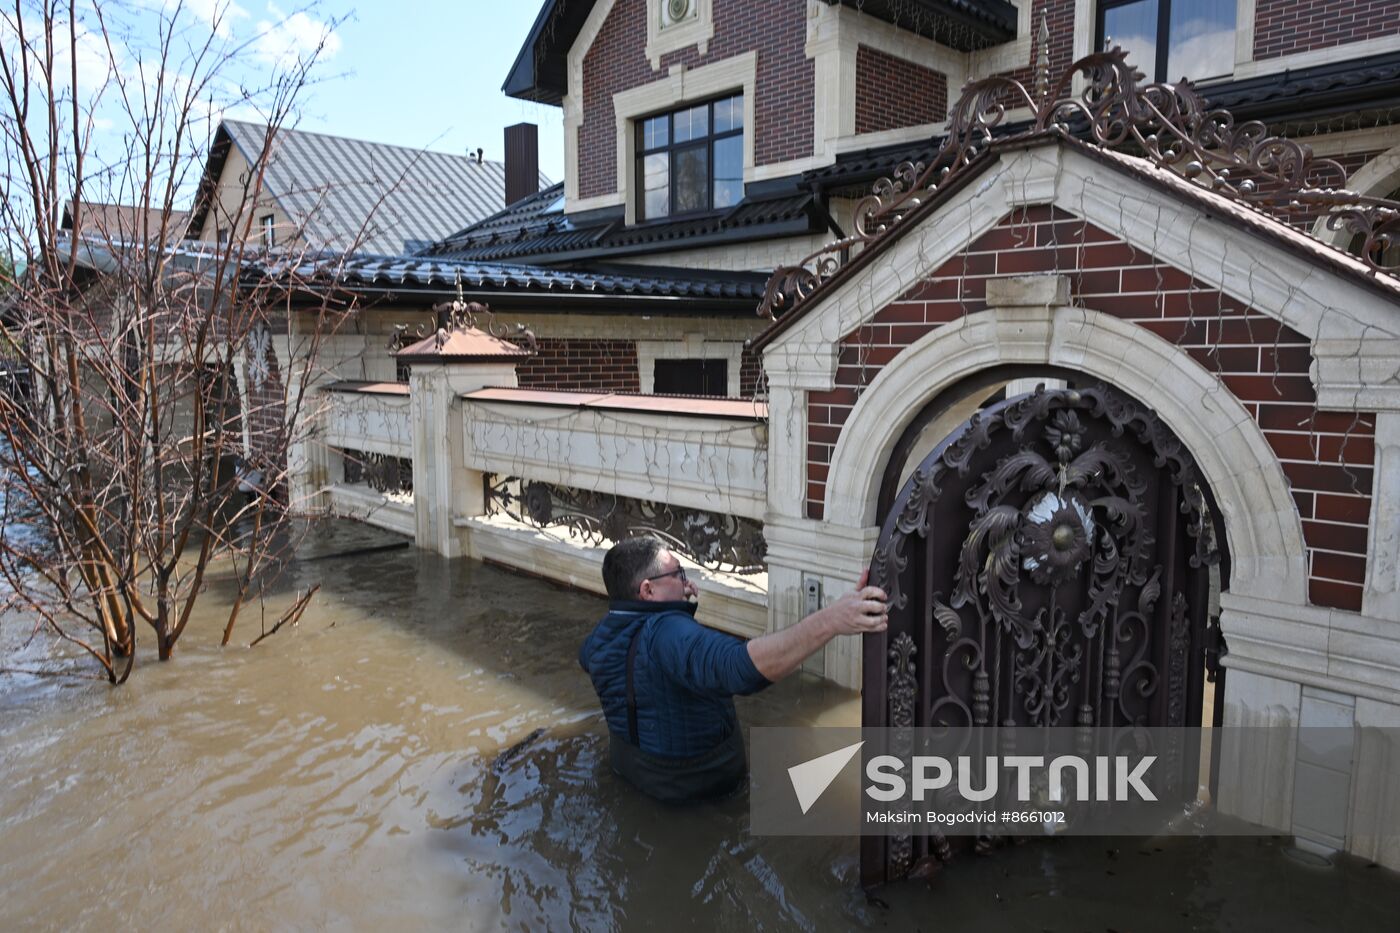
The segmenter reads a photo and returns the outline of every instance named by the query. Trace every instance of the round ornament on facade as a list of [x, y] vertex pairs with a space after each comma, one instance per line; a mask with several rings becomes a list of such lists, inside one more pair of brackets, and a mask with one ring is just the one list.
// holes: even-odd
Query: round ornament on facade
[[678, 22], [686, 18], [690, 13], [692, 4], [692, 0], [663, 0], [668, 24]]

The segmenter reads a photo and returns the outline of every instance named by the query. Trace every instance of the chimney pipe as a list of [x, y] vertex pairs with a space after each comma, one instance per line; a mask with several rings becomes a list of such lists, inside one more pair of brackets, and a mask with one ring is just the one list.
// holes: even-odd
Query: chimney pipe
[[539, 191], [538, 148], [538, 127], [532, 123], [520, 123], [505, 128], [505, 204], [510, 205]]

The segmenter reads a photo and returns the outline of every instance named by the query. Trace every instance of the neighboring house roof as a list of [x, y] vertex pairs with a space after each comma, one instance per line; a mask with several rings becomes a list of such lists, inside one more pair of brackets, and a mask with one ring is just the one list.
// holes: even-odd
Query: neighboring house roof
[[[933, 34], [946, 45], [965, 51], [1015, 39], [1018, 10], [1005, 0], [821, 0], [829, 5], [845, 5], [922, 34]], [[501, 89], [509, 96], [560, 106], [567, 91], [567, 58], [597, 0], [546, 0]]]
[[[300, 228], [301, 238], [311, 247], [383, 255], [397, 255], [414, 251], [459, 229], [464, 221], [487, 217], [504, 206], [505, 172], [503, 163], [459, 155], [344, 138], [320, 133], [283, 128], [278, 130], [263, 180], [265, 191]], [[251, 165], [264, 150], [267, 126], [226, 119], [218, 128], [191, 218], [192, 236], [200, 235], [230, 150], [235, 146]], [[541, 186], [550, 185], [549, 179], [540, 175]]]
[[174, 243], [185, 237], [189, 215], [188, 211], [172, 210], [167, 213], [159, 209], [147, 209], [123, 205], [81, 202], [81, 209], [76, 212], [80, 230], [74, 231], [74, 202], [70, 200], [64, 206], [60, 228], [71, 233], [115, 243], [139, 243], [158, 236], [164, 222], [165, 242]]
[[545, 263], [662, 252], [668, 249], [683, 249], [755, 239], [816, 233], [826, 229], [820, 205], [811, 193], [790, 188], [775, 195], [747, 197], [724, 213], [625, 226], [621, 210], [566, 216], [562, 183], [527, 199], [479, 223], [458, 232], [424, 250], [423, 255], [483, 261], [518, 260]]
[[532, 265], [467, 261], [421, 257], [380, 258], [356, 257], [327, 266], [309, 260], [293, 266], [270, 263], [266, 268], [253, 270], [251, 274], [286, 282], [295, 290], [321, 291], [328, 287], [353, 294], [383, 296], [402, 301], [417, 296], [434, 299], [457, 296], [489, 303], [495, 310], [520, 305], [536, 310], [646, 310], [751, 316], [766, 287], [767, 274], [655, 267], [596, 264], [563, 269]]
[[1364, 262], [1309, 235], [1248, 204], [1225, 197], [1145, 159], [1095, 146], [1054, 129], [1037, 133], [1000, 139], [994, 142], [963, 169], [940, 185], [939, 190], [911, 210], [893, 229], [865, 247], [834, 274], [814, 286], [793, 311], [778, 318], [750, 344], [753, 350], [760, 350], [814, 309], [841, 283], [880, 256], [907, 233], [919, 227], [948, 200], [999, 162], [1002, 150], [1039, 146], [1061, 145], [1072, 148], [1125, 175], [1134, 176], [1202, 209], [1217, 218], [1274, 242], [1304, 260], [1318, 264], [1362, 286], [1400, 302], [1400, 277], [1375, 274]]

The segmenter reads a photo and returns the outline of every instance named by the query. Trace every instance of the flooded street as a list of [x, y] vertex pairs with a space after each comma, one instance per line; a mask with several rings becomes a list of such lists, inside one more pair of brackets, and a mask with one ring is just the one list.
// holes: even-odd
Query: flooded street
[[[874, 904], [859, 890], [856, 839], [752, 838], [745, 797], [681, 810], [656, 804], [627, 789], [608, 772], [605, 731], [590, 684], [575, 662], [579, 642], [605, 610], [604, 601], [466, 560], [450, 562], [411, 547], [300, 562], [288, 587], [324, 584], [301, 623], [254, 648], [217, 648], [221, 618], [212, 611], [186, 634], [172, 664], [143, 660], [127, 686], [0, 676], [0, 929], [225, 929], [620, 928], [659, 925], [696, 929], [1298, 930], [1391, 930], [1400, 914], [1400, 876], [1350, 860], [1321, 868], [1295, 861], [1278, 839], [1053, 840], [957, 862], [932, 881], [883, 890]], [[853, 724], [858, 720], [857, 696], [802, 677], [738, 703], [748, 725]], [[326, 525], [304, 546], [304, 557], [323, 557], [393, 540], [356, 525]], [[259, 634], [257, 617], [243, 618], [234, 641], [243, 646]], [[0, 631], [6, 652], [27, 633], [11, 620]]]

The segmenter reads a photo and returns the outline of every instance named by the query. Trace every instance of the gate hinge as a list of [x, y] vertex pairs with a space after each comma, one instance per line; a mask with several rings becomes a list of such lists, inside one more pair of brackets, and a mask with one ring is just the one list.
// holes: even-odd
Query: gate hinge
[[1228, 647], [1224, 638], [1218, 615], [1211, 615], [1208, 619], [1204, 641], [1204, 656], [1208, 682], [1215, 683], [1221, 670], [1221, 659], [1228, 654]]

